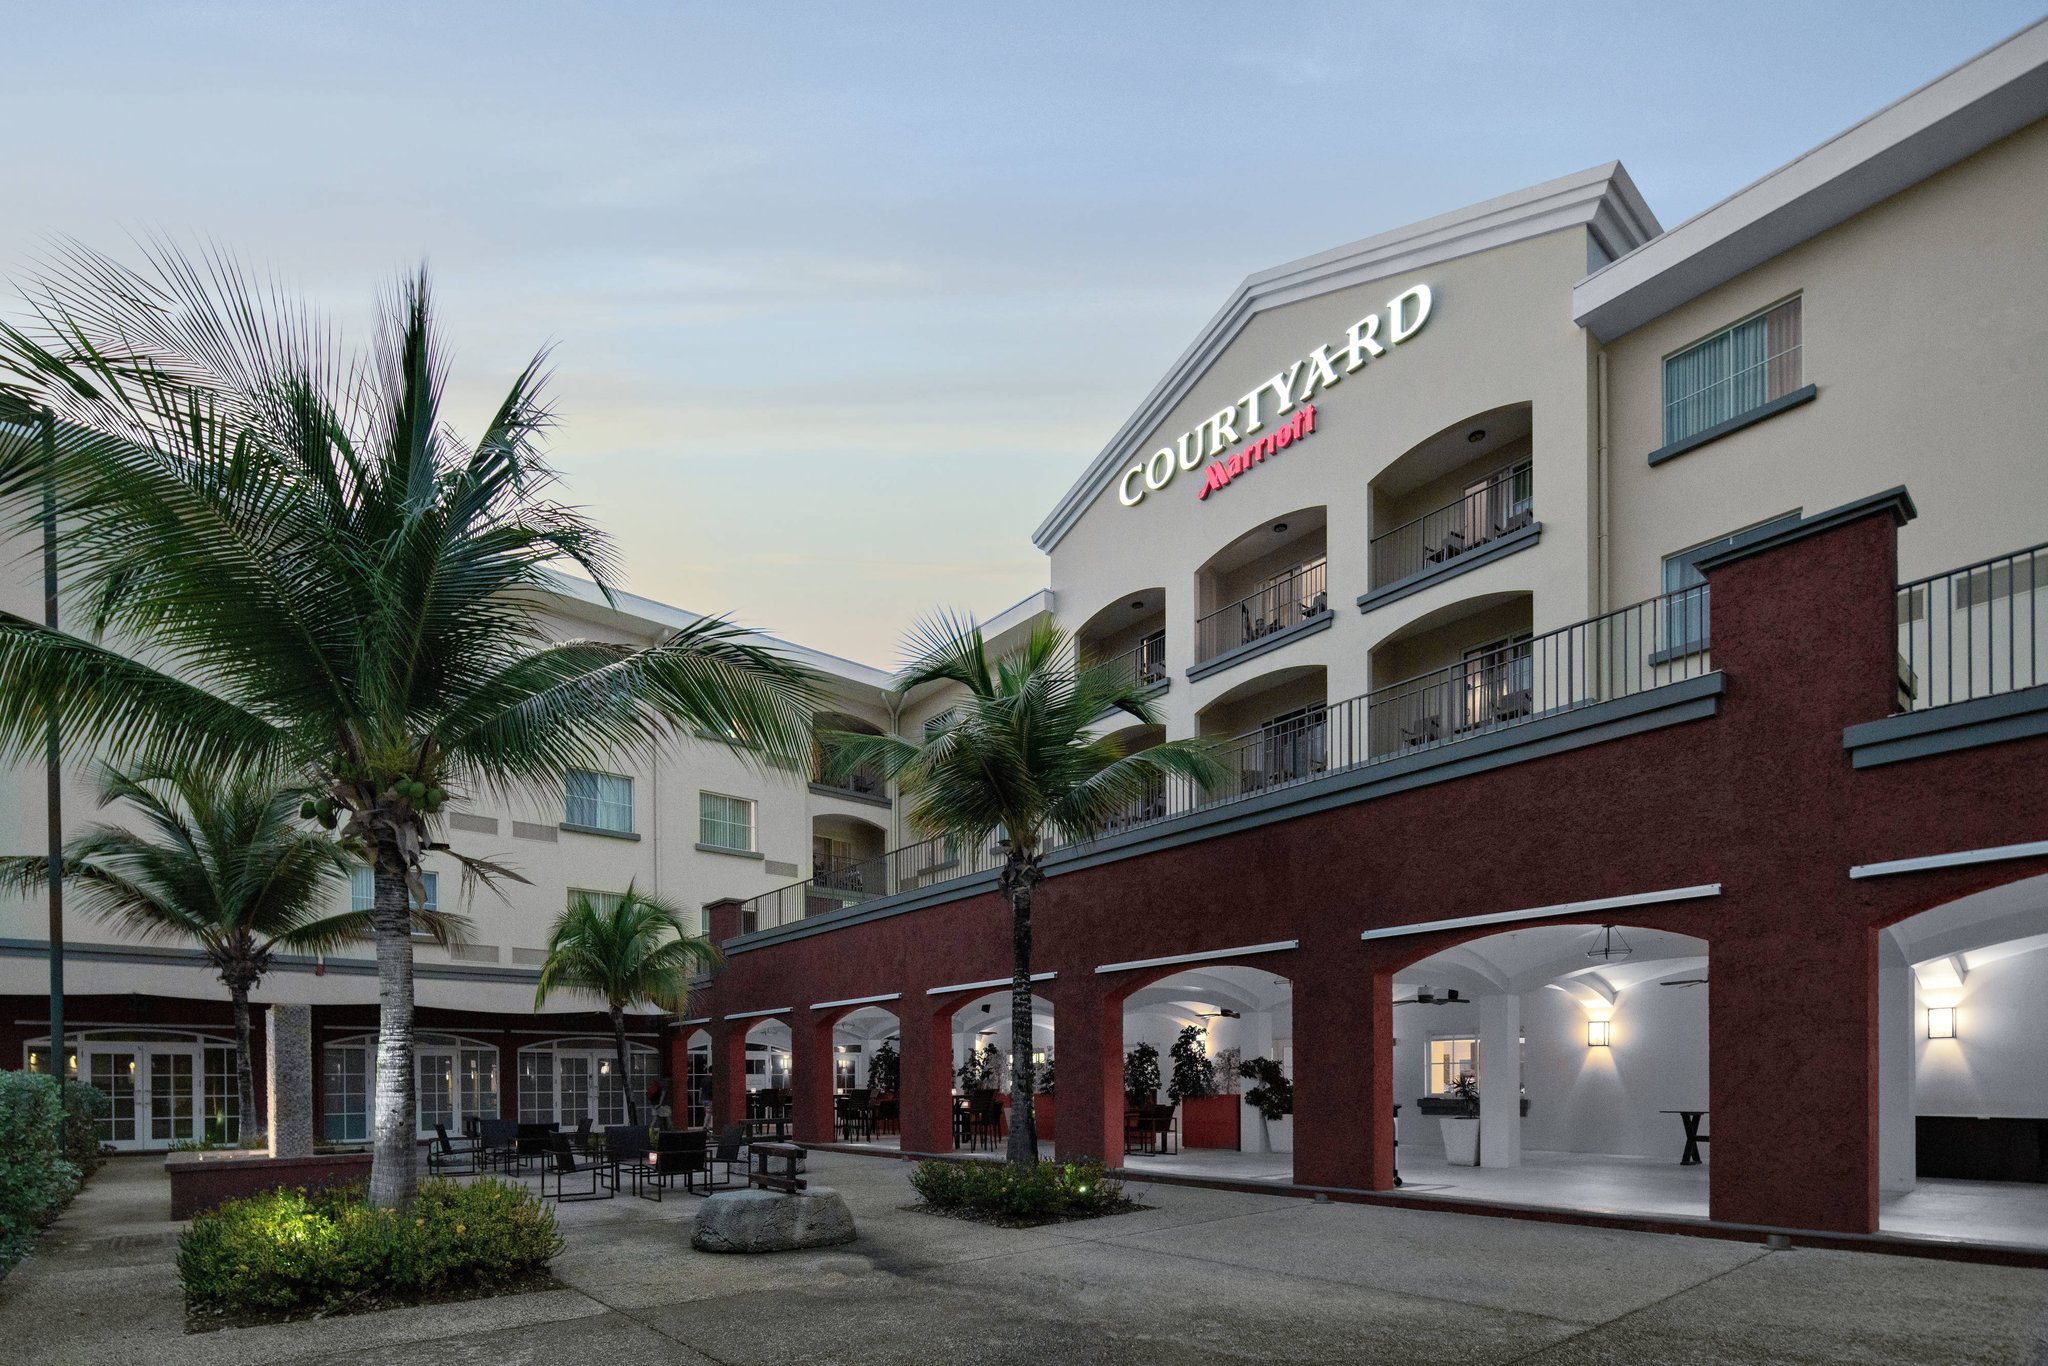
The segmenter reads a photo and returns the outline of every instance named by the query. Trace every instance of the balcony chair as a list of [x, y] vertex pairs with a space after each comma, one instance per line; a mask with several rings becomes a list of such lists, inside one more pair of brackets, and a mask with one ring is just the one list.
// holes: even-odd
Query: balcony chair
[[1506, 691], [1496, 702], [1492, 709], [1493, 721], [1502, 722], [1529, 717], [1533, 711], [1533, 689], [1526, 687]]
[[1431, 563], [1441, 563], [1446, 562], [1464, 551], [1467, 547], [1466, 538], [1462, 530], [1454, 530], [1445, 534], [1439, 544], [1426, 550], [1425, 559]]
[[[550, 1161], [541, 1167], [541, 1198], [567, 1202], [612, 1198], [618, 1187], [618, 1164], [611, 1156], [598, 1157], [579, 1153], [572, 1147], [570, 1135], [559, 1132], [553, 1135], [549, 1151]], [[581, 1177], [590, 1177], [590, 1187], [587, 1192], [580, 1189]], [[579, 1189], [573, 1192], [566, 1190], [566, 1183], [573, 1179], [577, 1181]], [[554, 1190], [549, 1190], [549, 1175], [554, 1177]]]
[[1442, 735], [1442, 725], [1440, 717], [1432, 715], [1421, 718], [1414, 727], [1402, 727], [1403, 744], [1411, 747], [1438, 742]]

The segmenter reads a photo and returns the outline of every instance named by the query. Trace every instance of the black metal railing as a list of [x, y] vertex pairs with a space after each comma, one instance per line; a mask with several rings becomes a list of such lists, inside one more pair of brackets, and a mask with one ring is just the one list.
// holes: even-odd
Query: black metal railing
[[1256, 592], [1197, 619], [1197, 662], [1203, 662], [1328, 611], [1327, 560], [1318, 559], [1280, 574]]
[[1132, 648], [1107, 657], [1090, 661], [1093, 667], [1115, 668], [1130, 683], [1138, 687], [1148, 687], [1167, 681], [1164, 630], [1150, 633]]
[[[1534, 722], [1542, 718], [1634, 695], [1710, 673], [1708, 587], [1702, 584], [1544, 633], [1485, 648], [1466, 659], [1340, 702], [1302, 708], [1219, 744], [1224, 777], [1207, 785], [1180, 778], [1163, 779], [1104, 832], [1113, 833]], [[1003, 855], [993, 839], [970, 851], [949, 840], [927, 840], [755, 898], [742, 907], [742, 932], [765, 929], [882, 896], [908, 892], [999, 867]]]
[[846, 774], [829, 776], [821, 768], [814, 772], [811, 782], [812, 786], [870, 799], [887, 800], [887, 785], [879, 769], [861, 768]]
[[1370, 587], [1377, 589], [1425, 571], [1529, 525], [1533, 522], [1533, 471], [1528, 461], [1499, 472], [1458, 500], [1428, 512], [1370, 540]]
[[1901, 585], [1897, 591], [1899, 710], [1922, 710], [2048, 683], [2048, 542]]

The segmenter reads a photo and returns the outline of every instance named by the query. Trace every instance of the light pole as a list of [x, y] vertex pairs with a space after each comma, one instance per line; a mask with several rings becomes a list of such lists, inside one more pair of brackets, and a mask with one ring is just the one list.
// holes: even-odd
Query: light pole
[[[63, 833], [59, 728], [55, 708], [51, 706], [46, 724], [47, 865], [51, 1051], [52, 1073], [61, 1083], [67, 1079], [64, 1043], [64, 973], [62, 837]], [[58, 629], [57, 518], [54, 415], [46, 408], [32, 410], [38, 422], [43, 463], [42, 504], [44, 615], [46, 627], [53, 633]]]

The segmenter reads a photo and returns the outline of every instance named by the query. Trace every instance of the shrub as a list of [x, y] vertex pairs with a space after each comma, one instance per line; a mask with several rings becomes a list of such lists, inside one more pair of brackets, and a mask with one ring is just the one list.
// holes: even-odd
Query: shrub
[[1039, 1162], [1022, 1171], [1008, 1165], [932, 1159], [917, 1163], [910, 1181], [930, 1209], [987, 1218], [1000, 1222], [1035, 1223], [1116, 1213], [1130, 1207], [1119, 1182], [1109, 1179], [1100, 1162]]
[[1149, 1102], [1156, 1100], [1161, 1081], [1158, 1050], [1151, 1043], [1140, 1043], [1126, 1054], [1124, 1069], [1124, 1090], [1127, 1096], [1137, 1097]]
[[1258, 1084], [1245, 1093], [1245, 1099], [1268, 1121], [1276, 1121], [1291, 1114], [1293, 1105], [1292, 1085], [1278, 1061], [1261, 1057], [1243, 1061], [1238, 1068], [1239, 1075]]
[[67, 1080], [62, 1087], [63, 1114], [61, 1144], [64, 1157], [78, 1167], [82, 1178], [91, 1176], [105, 1161], [98, 1131], [98, 1122], [111, 1112], [111, 1103], [105, 1093], [91, 1085]]
[[[74, 1101], [73, 1092], [100, 1093], [74, 1083], [62, 1090], [54, 1078], [23, 1072], [0, 1072], [0, 1271], [10, 1266], [25, 1253], [37, 1229], [50, 1221], [78, 1189], [83, 1175], [80, 1163], [66, 1156], [69, 1122], [66, 1101]], [[73, 1102], [85, 1111], [90, 1104], [82, 1094]], [[90, 1119], [85, 1132], [91, 1137]]]
[[1209, 1096], [1217, 1093], [1215, 1065], [1205, 1052], [1204, 1031], [1195, 1025], [1182, 1028], [1170, 1050], [1171, 1073], [1168, 1085], [1169, 1098], [1176, 1101]]
[[430, 1178], [410, 1207], [402, 1212], [371, 1209], [359, 1183], [310, 1194], [303, 1190], [276, 1191], [228, 1203], [198, 1216], [180, 1240], [177, 1263], [189, 1313], [278, 1315], [508, 1288], [537, 1274], [564, 1246], [552, 1212], [523, 1187], [489, 1179], [462, 1184]]

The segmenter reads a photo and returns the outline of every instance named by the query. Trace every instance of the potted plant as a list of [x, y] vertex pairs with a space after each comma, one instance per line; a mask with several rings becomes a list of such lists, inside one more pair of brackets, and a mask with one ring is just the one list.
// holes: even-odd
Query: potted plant
[[1480, 1101], [1476, 1078], [1469, 1073], [1460, 1075], [1447, 1095], [1436, 1099], [1453, 1103], [1449, 1111], [1439, 1110], [1439, 1119], [1447, 1162], [1453, 1165], [1478, 1166]]
[[1291, 1151], [1291, 1118], [1293, 1103], [1292, 1085], [1279, 1062], [1259, 1056], [1239, 1063], [1238, 1074], [1255, 1084], [1244, 1093], [1243, 1101], [1259, 1115], [1260, 1135], [1258, 1152]]
[[1042, 1062], [1035, 1065], [1033, 1073], [1036, 1094], [1034, 1105], [1037, 1136], [1044, 1139], [1057, 1140], [1057, 1122], [1055, 1089], [1054, 1056], [1048, 1051]]
[[1196, 1026], [1183, 1027], [1170, 1050], [1171, 1070], [1168, 1082], [1168, 1097], [1181, 1105], [1181, 1138], [1185, 1147], [1234, 1150], [1240, 1147], [1240, 1107], [1235, 1098], [1220, 1094], [1215, 1061], [1207, 1055], [1205, 1031]]
[[1126, 1054], [1124, 1070], [1124, 1092], [1131, 1103], [1149, 1104], [1156, 1103], [1162, 1082], [1158, 1050], [1151, 1043], [1140, 1043]]

